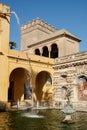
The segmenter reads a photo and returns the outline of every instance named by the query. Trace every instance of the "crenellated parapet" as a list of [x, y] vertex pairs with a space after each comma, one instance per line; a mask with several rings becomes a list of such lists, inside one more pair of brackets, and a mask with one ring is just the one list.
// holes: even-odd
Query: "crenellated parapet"
[[[21, 28], [22, 33], [29, 31], [31, 31], [35, 29], [36, 28], [42, 29], [43, 31], [43, 28], [47, 30], [44, 31], [49, 30], [50, 32], [54, 32], [58, 30], [59, 29], [57, 29], [53, 26], [52, 26], [49, 24], [38, 18], [36, 18], [36, 19], [32, 21], [27, 23], [28, 24], [24, 24]], [[29, 29], [29, 30], [28, 31], [28, 29]], [[26, 30], [26, 31], [25, 32], [25, 30]]]
[[21, 28], [21, 50], [25, 50], [29, 47], [28, 46], [32, 45], [38, 41], [39, 40], [46, 37], [47, 36], [59, 30], [57, 30], [57, 29], [49, 24], [38, 18], [30, 22], [28, 22], [28, 23], [23, 25]]

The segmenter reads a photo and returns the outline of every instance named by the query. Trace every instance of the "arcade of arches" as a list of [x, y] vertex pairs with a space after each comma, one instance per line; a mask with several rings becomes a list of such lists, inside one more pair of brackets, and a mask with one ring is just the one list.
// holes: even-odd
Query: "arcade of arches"
[[17, 68], [13, 70], [10, 75], [9, 81], [8, 96], [8, 102], [11, 102], [11, 106], [12, 105], [16, 104], [18, 100], [23, 104], [23, 101], [28, 103], [31, 104], [31, 100], [33, 99], [34, 107], [37, 103], [38, 100], [40, 104], [44, 106], [45, 105], [50, 103], [50, 102], [52, 103], [53, 98], [53, 94], [52, 79], [50, 73], [46, 72], [47, 71], [42, 71], [36, 75], [35, 84], [36, 84], [35, 86], [37, 87], [33, 88], [32, 86], [31, 79], [31, 75], [29, 71], [23, 68]]
[[46, 46], [45, 45], [42, 49], [42, 53], [41, 53], [39, 48], [35, 49], [35, 54], [38, 55], [39, 55], [51, 58], [58, 58], [58, 52], [59, 54], [57, 44], [52, 44], [50, 48], [52, 49], [50, 49]]

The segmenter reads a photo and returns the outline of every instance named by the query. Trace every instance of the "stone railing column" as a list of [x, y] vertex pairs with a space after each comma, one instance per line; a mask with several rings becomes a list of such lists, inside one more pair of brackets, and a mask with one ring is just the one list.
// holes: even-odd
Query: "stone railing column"
[[42, 57], [42, 55], [43, 51], [43, 47], [38, 49], [40, 49], [40, 53]]
[[51, 57], [50, 52], [51, 52], [51, 48], [52, 47], [48, 46], [49, 55], [49, 59]]

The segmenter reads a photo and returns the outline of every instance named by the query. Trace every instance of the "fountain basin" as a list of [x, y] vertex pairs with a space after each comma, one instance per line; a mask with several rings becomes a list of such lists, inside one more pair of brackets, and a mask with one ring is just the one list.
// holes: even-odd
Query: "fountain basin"
[[46, 109], [48, 110], [44, 109], [46, 110], [40, 110], [40, 115], [45, 117], [43, 118], [29, 118], [25, 116], [22, 116], [22, 114], [29, 112], [27, 111], [17, 111], [1, 112], [0, 115], [0, 129], [3, 130], [3, 129], [8, 130], [49, 130], [47, 129], [52, 130], [87, 130], [87, 112], [74, 112], [72, 115], [72, 117], [75, 121], [75, 123], [71, 124], [64, 123], [60, 122], [64, 119], [65, 115], [62, 111], [55, 109]]

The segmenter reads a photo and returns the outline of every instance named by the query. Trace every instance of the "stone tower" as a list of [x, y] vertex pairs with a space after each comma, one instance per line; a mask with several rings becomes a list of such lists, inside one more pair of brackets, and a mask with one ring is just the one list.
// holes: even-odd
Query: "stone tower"
[[44, 38], [49, 35], [59, 30], [57, 30], [57, 29], [49, 24], [38, 18], [36, 18], [36, 19], [28, 23], [23, 25], [21, 28], [21, 50], [23, 51], [29, 48], [27, 47], [30, 45], [36, 44], [34, 43], [37, 42], [37, 41], [42, 39], [43, 38]]
[[52, 26], [45, 22], [40, 19], [37, 19], [33, 20], [33, 21], [26, 24], [21, 27], [21, 51], [28, 53], [32, 53], [33, 54], [47, 57], [52, 58], [57, 58], [62, 56], [69, 55], [74, 53], [78, 53], [79, 51], [79, 43], [81, 40], [79, 38], [72, 34], [68, 31], [66, 29], [62, 29], [60, 30]]

